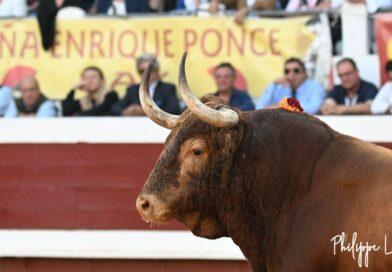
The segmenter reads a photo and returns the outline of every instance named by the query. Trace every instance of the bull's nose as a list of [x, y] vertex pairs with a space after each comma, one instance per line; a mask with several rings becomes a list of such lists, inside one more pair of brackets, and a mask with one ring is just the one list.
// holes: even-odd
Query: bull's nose
[[149, 209], [150, 208], [150, 204], [148, 200], [146, 199], [140, 199], [140, 204], [139, 204], [142, 210], [145, 211]]
[[145, 215], [149, 213], [151, 209], [151, 205], [149, 200], [144, 196], [143, 195], [139, 195], [138, 199], [137, 197], [136, 205], [137, 209], [141, 215]]

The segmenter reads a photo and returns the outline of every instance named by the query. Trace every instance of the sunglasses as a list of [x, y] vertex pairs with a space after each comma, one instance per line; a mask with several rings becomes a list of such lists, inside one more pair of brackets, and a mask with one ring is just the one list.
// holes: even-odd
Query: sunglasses
[[294, 74], [299, 74], [301, 71], [301, 69], [297, 68], [289, 69], [285, 68], [287, 69], [284, 69], [284, 74], [286, 75], [290, 73], [291, 72], [296, 73]]
[[348, 76], [352, 76], [350, 75], [354, 74], [355, 71], [348, 71], [350, 72], [342, 73], [338, 73], [339, 78], [347, 77]]

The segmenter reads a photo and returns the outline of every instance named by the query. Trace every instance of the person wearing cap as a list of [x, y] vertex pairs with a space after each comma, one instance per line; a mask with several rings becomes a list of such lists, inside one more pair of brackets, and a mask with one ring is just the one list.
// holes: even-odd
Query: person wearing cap
[[392, 114], [392, 60], [390, 60], [386, 63], [385, 68], [386, 72], [388, 76], [388, 82], [385, 83], [379, 91], [375, 98], [372, 102], [371, 107], [371, 113], [374, 114]]

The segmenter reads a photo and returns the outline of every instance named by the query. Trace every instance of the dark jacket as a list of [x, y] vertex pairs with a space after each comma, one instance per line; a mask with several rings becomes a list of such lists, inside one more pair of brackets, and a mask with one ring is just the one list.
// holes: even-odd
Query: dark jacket
[[[149, 1], [147, 0], [125, 0], [125, 2], [127, 13], [140, 13], [149, 12], [151, 11], [149, 7]], [[112, 0], [98, 0], [97, 5], [97, 13], [106, 14], [111, 6], [112, 4]]]
[[[56, 17], [58, 10], [56, 5], [55, 0], [39, 0], [39, 4], [37, 10], [37, 17], [40, 31], [41, 35], [41, 40], [43, 48], [46, 50], [50, 49], [54, 45], [56, 22]], [[79, 7], [83, 9], [87, 12], [94, 4], [94, 0], [82, 0], [84, 1], [76, 0], [64, 0], [64, 1], [61, 7], [65, 7], [74, 6]]]
[[[362, 80], [361, 80], [359, 88], [357, 93], [358, 97], [356, 103], [364, 103], [370, 100], [374, 99], [378, 91], [377, 87], [372, 84], [372, 83]], [[337, 104], [341, 105], [345, 105], [345, 98], [347, 95], [347, 90], [340, 85], [336, 85], [330, 92], [327, 96], [327, 98], [332, 98]]]
[[[166, 83], [159, 81], [156, 87], [153, 97], [154, 102], [164, 111], [168, 113], [175, 114], [179, 114], [180, 112], [179, 102], [176, 93], [176, 87], [172, 84]], [[140, 84], [128, 86], [125, 97], [116, 103], [112, 108], [111, 113], [114, 115], [122, 115], [122, 112], [129, 106], [133, 104], [140, 105], [139, 94], [139, 88]]]
[[[233, 90], [233, 91], [230, 98], [229, 105], [232, 107], [240, 109], [242, 111], [248, 111], [255, 110], [255, 107], [253, 102], [252, 99], [247, 92], [238, 90]], [[217, 92], [213, 94], [216, 96], [218, 96], [219, 93]]]
[[63, 116], [106, 116], [110, 115], [110, 110], [113, 105], [118, 101], [118, 96], [115, 91], [111, 91], [107, 93], [102, 103], [97, 105], [92, 108], [88, 110], [82, 111], [81, 106], [79, 100], [74, 100], [75, 90], [71, 90], [69, 94], [67, 95], [66, 99], [62, 101]]

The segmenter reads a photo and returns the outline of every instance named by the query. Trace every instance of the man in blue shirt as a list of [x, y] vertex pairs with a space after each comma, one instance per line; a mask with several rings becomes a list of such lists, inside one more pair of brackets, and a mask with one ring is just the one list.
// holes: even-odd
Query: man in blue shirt
[[363, 114], [370, 114], [371, 103], [378, 91], [374, 85], [361, 79], [356, 64], [352, 58], [342, 58], [337, 64], [337, 71], [338, 75], [341, 80], [341, 85], [336, 85], [330, 92], [321, 109], [321, 112], [325, 115]]
[[276, 80], [271, 84], [267, 88], [256, 104], [256, 109], [269, 108], [278, 108], [279, 101], [286, 97], [292, 97], [297, 99], [301, 104], [305, 112], [312, 114], [316, 114], [318, 111], [322, 103], [325, 96], [325, 91], [322, 86], [322, 85], [307, 77], [306, 70], [304, 64], [300, 59], [294, 58], [290, 58], [285, 61], [284, 68], [284, 72], [285, 76]]
[[6, 86], [0, 86], [0, 117], [3, 117], [6, 111], [13, 99], [12, 93], [10, 89]]
[[243, 111], [249, 111], [255, 109], [254, 105], [250, 96], [244, 91], [237, 90], [234, 85], [236, 77], [236, 72], [234, 67], [229, 63], [221, 63], [215, 68], [214, 72], [214, 76], [217, 88], [217, 92], [214, 93], [215, 96], [219, 97], [222, 101], [231, 106], [239, 109]]
[[26, 77], [19, 83], [19, 87], [21, 94], [21, 98], [13, 99], [10, 104], [5, 113], [4, 117], [25, 117], [29, 116], [34, 117], [53, 117], [57, 116], [57, 110], [55, 105], [53, 101], [48, 100], [40, 91], [39, 85], [36, 79], [32, 77]]

